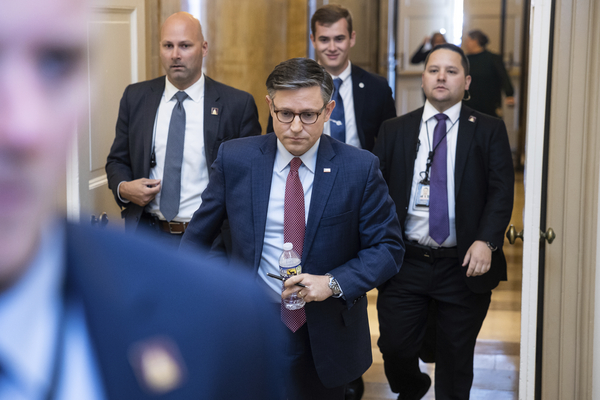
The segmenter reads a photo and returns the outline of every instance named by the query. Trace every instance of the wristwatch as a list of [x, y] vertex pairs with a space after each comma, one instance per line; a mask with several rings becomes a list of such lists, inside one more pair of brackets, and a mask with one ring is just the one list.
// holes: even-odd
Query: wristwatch
[[498, 247], [494, 245], [494, 244], [490, 242], [486, 242], [487, 245], [489, 249], [493, 252], [497, 250], [498, 248]]
[[338, 282], [331, 274], [327, 273], [325, 274], [330, 277], [328, 287], [332, 290], [333, 296], [334, 298], [338, 298], [342, 296], [342, 291], [340, 286]]

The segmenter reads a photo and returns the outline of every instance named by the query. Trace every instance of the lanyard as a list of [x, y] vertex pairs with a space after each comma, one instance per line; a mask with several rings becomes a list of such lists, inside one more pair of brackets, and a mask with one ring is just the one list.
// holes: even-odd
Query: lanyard
[[426, 134], [428, 141], [428, 146], [430, 150], [428, 156], [426, 163], [426, 170], [421, 172], [420, 175], [422, 179], [420, 183], [429, 185], [429, 175], [433, 159], [435, 155], [436, 150], [439, 145], [458, 121], [458, 117], [455, 122], [448, 128], [447, 128], [445, 133], [439, 141], [432, 150], [431, 143], [428, 128], [428, 124], [425, 120], [426, 130]]

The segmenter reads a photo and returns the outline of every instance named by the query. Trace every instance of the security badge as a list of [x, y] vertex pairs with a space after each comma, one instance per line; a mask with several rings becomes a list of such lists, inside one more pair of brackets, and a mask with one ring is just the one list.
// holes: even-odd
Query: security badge
[[140, 386], [150, 393], [158, 395], [172, 391], [182, 386], [186, 379], [187, 371], [177, 345], [170, 338], [161, 336], [155, 337], [133, 344], [129, 351], [129, 360], [132, 366]]
[[430, 186], [429, 182], [422, 181], [417, 184], [416, 196], [415, 201], [415, 207], [420, 207], [427, 208], [429, 207], [430, 193]]

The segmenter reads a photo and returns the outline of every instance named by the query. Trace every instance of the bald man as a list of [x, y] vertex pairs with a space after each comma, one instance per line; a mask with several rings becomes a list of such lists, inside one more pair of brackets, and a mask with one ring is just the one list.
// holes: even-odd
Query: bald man
[[[110, 188], [122, 212], [128, 230], [145, 230], [159, 236], [163, 242], [178, 246], [180, 238], [193, 214], [201, 205], [201, 195], [208, 183], [211, 165], [222, 142], [235, 138], [257, 135], [261, 133], [257, 110], [253, 97], [249, 94], [217, 82], [204, 75], [202, 71], [202, 62], [208, 51], [208, 44], [204, 39], [201, 26], [198, 20], [188, 13], [180, 12], [170, 16], [161, 28], [160, 53], [161, 62], [166, 72], [166, 76], [127, 86], [122, 98], [116, 128], [116, 136], [107, 160], [106, 169]], [[182, 159], [172, 161], [176, 150], [170, 151], [168, 143], [177, 141], [170, 128], [172, 124], [185, 127]], [[173, 194], [166, 191], [178, 192], [173, 206]]]

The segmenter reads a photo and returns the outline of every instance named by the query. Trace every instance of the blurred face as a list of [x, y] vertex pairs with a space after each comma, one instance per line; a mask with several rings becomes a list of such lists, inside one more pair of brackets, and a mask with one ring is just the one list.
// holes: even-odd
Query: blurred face
[[88, 19], [84, 0], [20, 0], [4, 2], [0, 14], [0, 292], [12, 283], [25, 269], [36, 250], [41, 230], [54, 213], [53, 199], [57, 197], [56, 190], [66, 175], [66, 161], [77, 120], [82, 114], [87, 103], [84, 89], [86, 84], [86, 27]]
[[473, 39], [469, 36], [465, 35], [463, 39], [462, 47], [464, 52], [467, 54], [472, 54], [476, 52], [479, 48], [479, 44], [478, 44], [477, 40]]
[[315, 34], [310, 36], [316, 54], [317, 60], [331, 75], [337, 76], [348, 66], [349, 54], [350, 48], [354, 46], [355, 42], [355, 32], [349, 33], [346, 19], [342, 18], [329, 26], [327, 26], [316, 23], [315, 28]]
[[446, 43], [446, 42], [443, 35], [439, 33], [437, 33], [433, 35], [431, 42], [432, 47], [434, 47], [440, 44], [442, 44]]
[[180, 12], [172, 15], [164, 23], [161, 31], [160, 56], [162, 65], [165, 70], [169, 80], [178, 89], [183, 90], [194, 84], [202, 76], [202, 62], [208, 51], [208, 44], [204, 40], [199, 22], [192, 16], [184, 12]]
[[[332, 111], [335, 106], [335, 102], [331, 101], [324, 108], [324, 105], [320, 87], [314, 86], [315, 87], [304, 88], [293, 90], [277, 90], [273, 99], [267, 95], [266, 100], [269, 106], [273, 122], [273, 126], [275, 134], [287, 150], [295, 156], [300, 156], [310, 149], [317, 141], [320, 137], [323, 131], [324, 123], [329, 120]], [[321, 113], [314, 124], [305, 124], [301, 122], [299, 115], [295, 116], [291, 123], [284, 123], [280, 122], [274, 111], [290, 112], [299, 114], [302, 113]]]
[[461, 101], [464, 95], [464, 91], [469, 88], [471, 77], [465, 76], [465, 72], [461, 62], [461, 55], [451, 50], [441, 49], [430, 53], [428, 62], [422, 75], [422, 88], [428, 100], [438, 111], [442, 112]]

